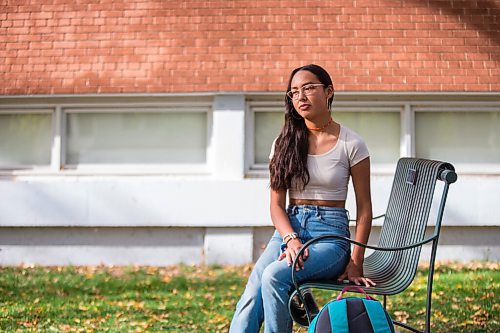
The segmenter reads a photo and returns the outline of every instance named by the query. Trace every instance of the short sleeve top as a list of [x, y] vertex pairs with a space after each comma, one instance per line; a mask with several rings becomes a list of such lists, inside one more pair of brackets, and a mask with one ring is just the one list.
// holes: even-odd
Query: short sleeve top
[[[307, 166], [310, 177], [310, 181], [302, 191], [293, 185], [289, 192], [290, 198], [295, 199], [324, 200], [346, 200], [351, 167], [369, 157], [369, 151], [364, 141], [358, 134], [346, 127], [341, 125], [339, 136], [336, 145], [327, 152], [317, 155], [308, 154]], [[275, 140], [271, 148], [270, 159], [274, 154]]]

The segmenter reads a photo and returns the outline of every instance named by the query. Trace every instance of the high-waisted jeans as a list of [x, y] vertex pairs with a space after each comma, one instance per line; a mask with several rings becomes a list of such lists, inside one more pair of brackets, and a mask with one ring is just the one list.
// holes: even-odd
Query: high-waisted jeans
[[[291, 276], [291, 268], [285, 259], [278, 261], [282, 239], [281, 235], [275, 231], [264, 252], [257, 262], [249, 278], [244, 292], [237, 305], [230, 329], [230, 333], [258, 333], [263, 321], [266, 333], [291, 333], [293, 323], [288, 311], [288, 299], [293, 287]], [[347, 211], [342, 208], [319, 206], [299, 205], [301, 206], [288, 206], [287, 213], [292, 227], [299, 236], [303, 242], [324, 234], [336, 234], [340, 236], [350, 237]], [[297, 273], [298, 280], [323, 279], [333, 279], [343, 273], [350, 257], [350, 245], [347, 241], [330, 239], [316, 243], [309, 247], [309, 256], [304, 263], [304, 268]]]

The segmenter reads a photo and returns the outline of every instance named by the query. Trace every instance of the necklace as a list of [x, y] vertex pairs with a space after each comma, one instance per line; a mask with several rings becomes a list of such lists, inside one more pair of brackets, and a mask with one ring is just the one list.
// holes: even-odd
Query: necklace
[[329, 121], [324, 125], [320, 127], [306, 127], [310, 130], [315, 131], [322, 131], [327, 127], [333, 122], [333, 119], [330, 117]]

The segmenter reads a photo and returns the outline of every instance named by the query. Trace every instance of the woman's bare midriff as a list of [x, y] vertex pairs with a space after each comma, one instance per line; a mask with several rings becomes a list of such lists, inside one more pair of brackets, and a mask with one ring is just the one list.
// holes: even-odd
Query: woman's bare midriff
[[290, 199], [290, 204], [293, 205], [304, 205], [321, 206], [336, 207], [341, 208], [345, 208], [345, 200], [320, 200], [300, 199]]

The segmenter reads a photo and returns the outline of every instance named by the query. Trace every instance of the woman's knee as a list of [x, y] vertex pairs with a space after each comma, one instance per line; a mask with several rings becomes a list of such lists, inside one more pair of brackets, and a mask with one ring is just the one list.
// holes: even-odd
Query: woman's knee
[[276, 261], [266, 267], [262, 274], [261, 281], [263, 290], [269, 288], [273, 289], [286, 287], [291, 286], [291, 268], [287, 265], [285, 261]]

